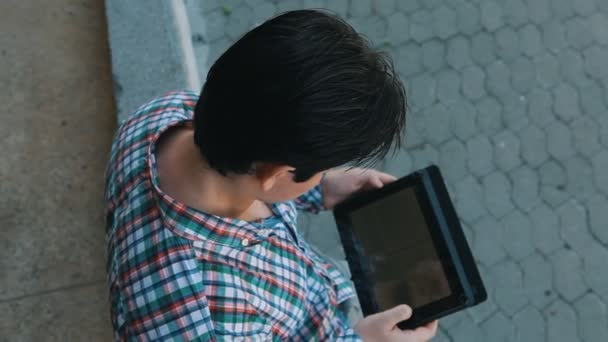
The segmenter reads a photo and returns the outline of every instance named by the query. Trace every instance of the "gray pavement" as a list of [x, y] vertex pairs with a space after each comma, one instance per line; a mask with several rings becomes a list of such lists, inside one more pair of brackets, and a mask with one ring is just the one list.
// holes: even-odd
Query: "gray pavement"
[[[485, 304], [444, 319], [436, 341], [567, 341], [608, 342], [608, 271], [608, 111], [608, 1], [602, 0], [400, 0], [280, 1], [262, 0], [186, 1], [202, 80], [209, 65], [244, 32], [276, 13], [296, 8], [329, 8], [345, 18], [358, 30], [392, 55], [408, 91], [411, 110], [409, 114], [405, 149], [379, 167], [399, 176], [436, 162], [442, 170], [490, 294]], [[317, 217], [302, 217], [302, 230], [308, 239], [328, 254], [338, 258], [343, 256], [331, 215], [327, 213]]]

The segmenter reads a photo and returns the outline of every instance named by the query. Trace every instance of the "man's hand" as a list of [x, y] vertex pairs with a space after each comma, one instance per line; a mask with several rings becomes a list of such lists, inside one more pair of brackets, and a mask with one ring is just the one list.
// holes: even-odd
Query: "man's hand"
[[375, 188], [379, 188], [397, 179], [394, 176], [371, 169], [353, 168], [351, 169], [339, 169], [328, 171], [322, 179], [321, 184], [324, 200], [324, 206], [328, 209], [333, 209], [335, 205], [342, 201], [355, 192], [362, 190], [367, 190]]
[[438, 325], [438, 321], [436, 320], [424, 326], [419, 327], [414, 330], [402, 330], [395, 325], [411, 317], [412, 311], [410, 307], [406, 305], [400, 305], [391, 309], [372, 315], [366, 317], [357, 323], [354, 329], [365, 342], [423, 342], [428, 341], [434, 337], [436, 333]]

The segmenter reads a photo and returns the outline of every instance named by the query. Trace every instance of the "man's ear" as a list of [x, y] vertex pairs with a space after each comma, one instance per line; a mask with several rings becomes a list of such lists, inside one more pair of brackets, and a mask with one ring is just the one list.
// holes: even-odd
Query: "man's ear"
[[295, 169], [290, 166], [282, 164], [272, 163], [264, 162], [266, 163], [258, 163], [256, 166], [256, 176], [260, 182], [262, 187], [262, 191], [267, 191], [271, 189], [276, 183], [278, 179], [287, 175], [291, 176], [290, 170], [291, 172]]

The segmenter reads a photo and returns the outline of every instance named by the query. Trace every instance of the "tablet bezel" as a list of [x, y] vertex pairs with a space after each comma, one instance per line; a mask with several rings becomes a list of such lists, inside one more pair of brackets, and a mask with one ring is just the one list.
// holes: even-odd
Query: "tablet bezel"
[[[454, 229], [462, 229], [452, 206], [445, 208], [445, 203], [451, 203], [446, 188], [436, 186], [438, 181], [442, 181], [439, 171], [435, 164], [413, 173], [385, 186], [380, 189], [358, 193], [336, 206], [334, 210], [334, 215], [347, 257], [348, 262], [354, 279], [360, 279], [365, 276], [358, 261], [351, 259], [355, 252], [353, 236], [354, 232], [351, 228], [349, 213], [387, 196], [397, 193], [408, 188], [413, 189], [429, 229], [431, 237], [440, 261], [446, 274], [451, 291], [450, 295], [438, 300], [414, 309], [410, 319], [399, 324], [399, 328], [412, 328], [459, 310], [471, 304], [476, 299], [468, 297], [463, 286], [463, 281], [456, 270], [455, 262], [473, 262], [472, 258], [464, 260], [459, 257], [463, 250], [469, 250], [463, 235], [461, 238], [458, 233], [454, 234]], [[438, 222], [422, 178], [425, 173], [430, 178], [433, 186], [433, 190], [438, 200], [442, 210], [448, 211], [444, 217], [450, 229], [449, 234], [455, 235], [447, 241]], [[370, 294], [358, 284], [354, 285], [360, 299], [362, 311], [365, 316], [378, 312], [378, 307], [368, 300]], [[447, 243], [456, 244], [455, 248], [457, 254], [450, 253]], [[470, 265], [463, 265], [466, 271], [470, 270]]]

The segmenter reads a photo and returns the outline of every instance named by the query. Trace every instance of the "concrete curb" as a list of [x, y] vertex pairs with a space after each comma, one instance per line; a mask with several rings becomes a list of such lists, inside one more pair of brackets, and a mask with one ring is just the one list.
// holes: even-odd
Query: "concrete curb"
[[134, 1], [106, 0], [106, 10], [116, 106], [119, 124], [141, 105], [166, 91], [185, 88], [194, 90], [198, 93], [201, 88], [201, 78], [198, 70], [190, 33], [190, 25], [183, 0], [138, 0]]

